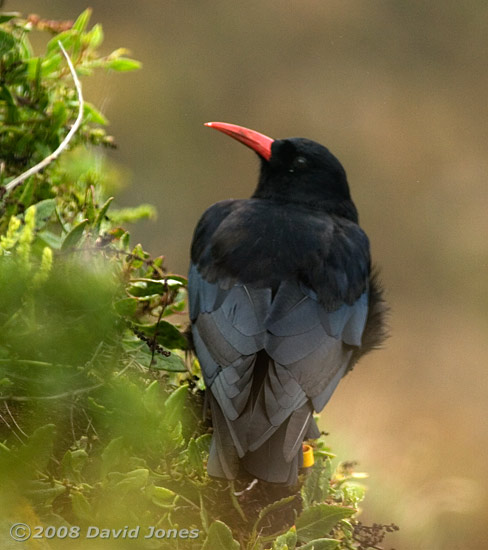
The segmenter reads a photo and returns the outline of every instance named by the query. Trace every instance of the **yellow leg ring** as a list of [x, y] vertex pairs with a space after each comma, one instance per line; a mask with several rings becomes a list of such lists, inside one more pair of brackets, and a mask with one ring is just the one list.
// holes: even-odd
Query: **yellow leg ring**
[[303, 467], [306, 468], [313, 466], [314, 462], [314, 457], [313, 450], [311, 446], [307, 444], [303, 444]]

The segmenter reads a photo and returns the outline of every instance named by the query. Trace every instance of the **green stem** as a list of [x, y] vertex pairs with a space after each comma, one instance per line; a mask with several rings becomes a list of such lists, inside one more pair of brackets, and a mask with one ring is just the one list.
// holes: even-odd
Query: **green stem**
[[229, 487], [230, 491], [230, 495], [231, 501], [235, 509], [236, 509], [243, 521], [247, 523], [247, 519], [235, 495], [235, 490], [234, 481], [230, 481]]

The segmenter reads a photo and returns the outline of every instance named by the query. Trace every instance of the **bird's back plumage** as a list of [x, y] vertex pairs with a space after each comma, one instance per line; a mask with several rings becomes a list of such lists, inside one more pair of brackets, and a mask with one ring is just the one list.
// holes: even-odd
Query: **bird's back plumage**
[[[360, 356], [379, 344], [384, 310], [379, 286], [370, 276], [369, 241], [356, 221], [309, 206], [291, 204], [286, 201], [252, 198], [247, 200], [223, 201], [209, 208], [196, 227], [192, 248], [192, 264], [189, 277], [189, 292], [193, 339], [209, 394], [214, 432], [208, 467], [209, 474], [230, 479], [237, 477], [240, 468], [265, 481], [293, 484], [302, 460], [302, 443], [305, 438], [319, 436], [312, 414], [324, 408], [340, 380]], [[364, 333], [368, 333], [368, 343], [365, 347], [362, 341]], [[367, 328], [368, 320], [378, 326]]]

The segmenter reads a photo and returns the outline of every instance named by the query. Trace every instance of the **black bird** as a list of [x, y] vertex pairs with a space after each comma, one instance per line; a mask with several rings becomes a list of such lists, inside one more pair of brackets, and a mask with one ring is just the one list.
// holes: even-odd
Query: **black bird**
[[296, 482], [298, 469], [303, 464], [302, 445], [304, 439], [320, 436], [312, 414], [322, 410], [341, 379], [365, 353], [379, 346], [385, 337], [385, 314], [387, 309], [377, 277], [371, 269], [369, 240], [358, 224], [358, 213], [351, 199], [345, 171], [338, 159], [324, 146], [305, 138], [272, 139], [252, 130], [227, 123], [214, 122], [205, 124], [220, 131], [253, 149], [260, 156], [261, 168], [257, 188], [249, 200], [223, 200], [210, 207], [200, 219], [193, 237], [189, 278], [189, 298], [194, 346], [202, 369], [212, 414], [213, 434], [208, 465], [210, 475], [234, 480], [243, 470], [262, 480], [290, 485]]

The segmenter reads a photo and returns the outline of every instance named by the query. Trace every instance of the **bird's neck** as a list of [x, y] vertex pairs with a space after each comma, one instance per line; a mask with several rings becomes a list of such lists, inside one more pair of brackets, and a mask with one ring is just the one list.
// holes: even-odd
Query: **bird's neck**
[[333, 215], [350, 220], [358, 224], [358, 212], [353, 202], [349, 199], [339, 200], [336, 198], [318, 198], [302, 196], [297, 196], [292, 199], [285, 196], [280, 196], [258, 187], [252, 197], [253, 198], [272, 201], [274, 204], [278, 204], [303, 208], [317, 212], [322, 212], [328, 215]]

